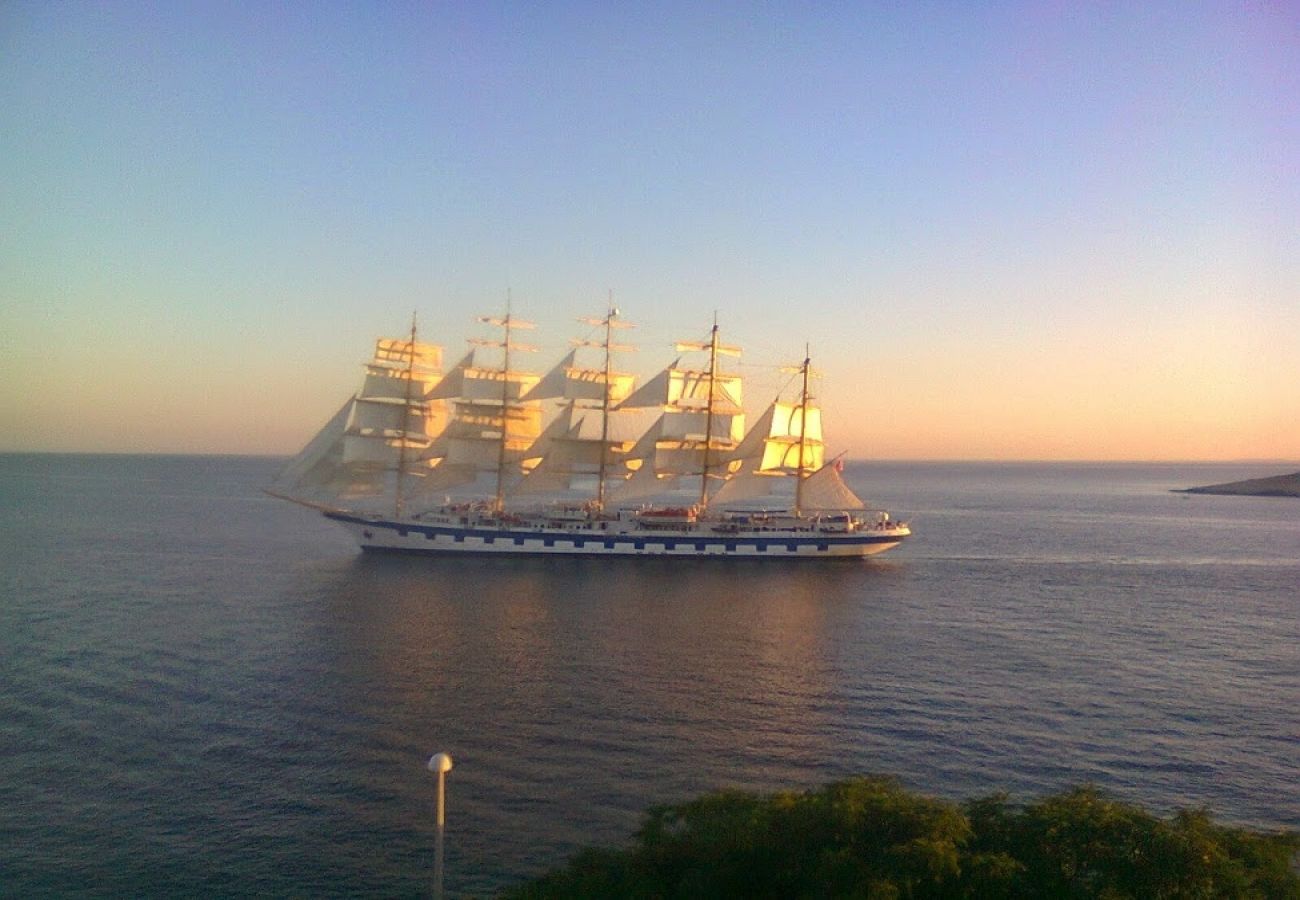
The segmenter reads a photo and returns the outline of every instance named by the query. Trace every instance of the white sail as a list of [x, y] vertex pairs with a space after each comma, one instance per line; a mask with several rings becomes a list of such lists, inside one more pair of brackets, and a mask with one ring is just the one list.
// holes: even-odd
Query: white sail
[[369, 434], [346, 434], [343, 439], [342, 460], [345, 464], [359, 464], [382, 468], [386, 467], [393, 449], [383, 435]]
[[477, 482], [484, 470], [475, 465], [460, 466], [443, 463], [413, 484], [408, 493], [408, 499], [414, 500], [419, 499], [436, 501], [441, 500], [443, 494], [453, 489]]
[[[709, 373], [705, 371], [679, 369], [670, 373], [667, 403], [687, 407], [707, 407], [710, 398]], [[742, 406], [742, 377], [734, 374], [716, 373], [712, 393], [715, 407], [728, 407], [738, 409]]]
[[[526, 474], [511, 486], [509, 494], [526, 494], [586, 491], [597, 507], [603, 503], [606, 483], [622, 480], [627, 472], [621, 461], [637, 436], [630, 428], [631, 420], [640, 419], [635, 409], [621, 409], [618, 405], [632, 393], [634, 376], [611, 370], [612, 353], [635, 349], [612, 342], [614, 329], [633, 327], [619, 320], [618, 310], [611, 306], [603, 318], [579, 320], [603, 328], [603, 340], [574, 340], [574, 347], [521, 397], [525, 401], [560, 400], [557, 415], [525, 453]], [[582, 347], [604, 351], [601, 366], [580, 365], [578, 353]]]
[[[597, 415], [585, 415], [574, 407], [568, 407], [557, 420], [563, 427], [555, 432], [547, 449], [544, 460], [550, 468], [581, 472], [595, 473], [599, 466], [602, 453], [600, 427]], [[614, 442], [607, 441], [604, 452], [608, 454], [613, 449], [609, 445]]]
[[662, 436], [663, 428], [663, 416], [660, 415], [639, 435], [627, 453], [627, 459], [632, 460], [644, 460], [653, 456], [656, 444]]
[[[709, 399], [709, 380], [707, 371], [679, 368], [680, 358], [636, 390], [619, 404], [622, 408], [649, 407], [667, 407], [698, 408], [707, 407]], [[713, 396], [715, 408], [725, 408], [738, 411], [742, 407], [743, 399], [742, 377], [736, 374], [718, 373], [714, 381]]]
[[611, 492], [614, 501], [619, 504], [628, 505], [661, 495], [673, 489], [676, 484], [676, 476], [658, 474], [652, 462], [646, 461], [628, 477], [614, 486]]
[[504, 453], [501, 448], [501, 420], [499, 414], [485, 427], [475, 426], [459, 433], [449, 433], [443, 443], [445, 464], [468, 465], [484, 470], [495, 470], [502, 455], [507, 462], [516, 463], [523, 461], [526, 452], [533, 443], [537, 432], [536, 421], [515, 414], [513, 410], [508, 420]]
[[672, 373], [676, 368], [681, 359], [675, 361], [631, 393], [619, 404], [617, 408], [626, 409], [656, 407], [661, 407], [665, 405], [670, 392], [669, 384]]
[[373, 358], [366, 366], [365, 380], [359, 396], [367, 399], [422, 400], [439, 383], [442, 351], [438, 346], [402, 339], [382, 338], [377, 341]]
[[815, 511], [864, 509], [866, 505], [844, 482], [840, 473], [840, 463], [838, 459], [823, 466], [811, 474], [804, 480], [802, 488], [802, 509]]
[[426, 399], [451, 399], [462, 395], [464, 388], [465, 372], [469, 369], [474, 367], [475, 352], [472, 348], [446, 375], [441, 381], [426, 394]]
[[[511, 494], [563, 493], [591, 487], [600, 471], [602, 460], [602, 446], [598, 413], [567, 405], [547, 428], [527, 455], [535, 463], [524, 476], [509, 489]], [[604, 445], [604, 459], [607, 469], [612, 471], [622, 444], [615, 440], [607, 440]]]
[[356, 403], [356, 407], [351, 421], [349, 425], [351, 430], [359, 434], [378, 434], [382, 436], [395, 437], [405, 431], [424, 433], [424, 411], [421, 406], [387, 398], [378, 399], [365, 397], [358, 397]]
[[[705, 444], [706, 414], [695, 410], [667, 409], [640, 436], [624, 455], [629, 460], [644, 460], [646, 464], [662, 475], [700, 475], [704, 469], [706, 449]], [[732, 451], [743, 430], [743, 414], [715, 416], [714, 433], [709, 443], [709, 463], [720, 474], [727, 470]]]
[[354, 506], [358, 500], [371, 499], [382, 502], [385, 506], [394, 489], [390, 485], [389, 473], [384, 468], [347, 468], [339, 471], [329, 483], [330, 496]]
[[342, 439], [356, 398], [349, 398], [321, 430], [308, 443], [278, 474], [269, 489], [275, 494], [301, 500], [328, 499], [328, 491], [323, 498], [317, 496], [333, 477], [340, 463]]
[[442, 350], [440, 346], [400, 338], [379, 338], [376, 343], [376, 347], [371, 366], [386, 366], [398, 369], [413, 369], [417, 371], [437, 371], [441, 366]]
[[706, 410], [670, 410], [664, 414], [660, 434], [663, 439], [703, 443], [711, 430], [712, 445], [717, 449], [724, 443], [733, 446], [742, 439], [744, 431], [744, 412], [714, 412], [711, 417]]
[[567, 406], [562, 408], [557, 416], [542, 429], [540, 433], [525, 451], [523, 458], [536, 462], [545, 457], [550, 450], [553, 443], [557, 438], [564, 436], [573, 428], [574, 408]]
[[605, 373], [601, 370], [586, 368], [573, 368], [567, 374], [565, 399], [598, 403], [602, 402], [604, 393], [608, 393], [610, 405], [615, 406], [631, 393], [636, 377], [628, 373], [613, 372], [609, 373], [607, 382]]
[[825, 463], [820, 409], [813, 405], [777, 401], [771, 404], [732, 453], [731, 458], [743, 461], [745, 467], [767, 472], [780, 471], [791, 473], [801, 470], [808, 471], [820, 468]]
[[[602, 432], [599, 411], [567, 407], [537, 442], [545, 447], [544, 456], [573, 465], [585, 464], [598, 466], [601, 454]], [[644, 418], [633, 411], [619, 411], [609, 415], [605, 430], [604, 442], [608, 461], [611, 467], [619, 464], [642, 430], [640, 423]]]
[[446, 428], [446, 416], [441, 404], [436, 404], [436, 411], [425, 404], [407, 403], [386, 399], [357, 398], [344, 436], [342, 458], [345, 463], [365, 462], [396, 470], [405, 455], [408, 465], [424, 454], [435, 437]]
[[740, 375], [718, 370], [718, 355], [739, 355], [739, 348], [719, 344], [716, 324], [708, 342], [681, 342], [676, 346], [679, 351], [710, 352], [707, 369], [682, 367], [680, 358], [627, 398], [619, 408], [658, 408], [661, 414], [658, 420], [627, 453], [628, 459], [640, 459], [658, 475], [700, 475], [700, 498], [703, 503], [713, 481], [724, 477], [730, 472], [733, 453], [745, 435], [742, 380]]
[[542, 376], [522, 398], [526, 400], [540, 400], [551, 399], [565, 396], [568, 377], [568, 370], [574, 367], [576, 355], [576, 349], [566, 354], [556, 365]]
[[368, 366], [361, 394], [369, 399], [388, 399], [396, 401], [404, 401], [408, 394], [408, 382], [412, 383], [410, 392], [415, 400], [423, 400], [422, 385], [418, 380], [408, 379], [404, 371]]
[[776, 487], [783, 479], [779, 477], [749, 469], [742, 469], [726, 480], [710, 499], [710, 506], [720, 508], [745, 504], [772, 496]]
[[[592, 481], [591, 476], [599, 476], [602, 460], [602, 440], [601, 411], [567, 403], [522, 456], [533, 465], [524, 479], [512, 488], [512, 492], [535, 493], [560, 489], [554, 486], [563, 477], [562, 488], [575, 489], [578, 480]], [[626, 473], [623, 461], [638, 435], [643, 417], [633, 410], [622, 410], [609, 413], [605, 426], [603, 457], [608, 481], [620, 480]]]
[[320, 433], [287, 465], [270, 488], [279, 495], [315, 505], [332, 505], [342, 501], [394, 492], [397, 469], [416, 476], [428, 471], [432, 463], [418, 459], [447, 426], [447, 411], [443, 402], [429, 399], [441, 378], [436, 368], [442, 358], [440, 347], [404, 339], [382, 338], [377, 341], [372, 359], [366, 363], [361, 391], [343, 405]]
[[[704, 471], [706, 449], [702, 442], [697, 445], [686, 445], [669, 441], [658, 445], [651, 460], [656, 471], [662, 474], [687, 475], [701, 475]], [[709, 456], [716, 473], [722, 471], [716, 460], [723, 455], [715, 442], [715, 450]]]
[[530, 389], [521, 398], [526, 401], [552, 399], [561, 399], [565, 401], [582, 401], [599, 404], [603, 402], [607, 383], [610, 407], [616, 407], [629, 396], [636, 377], [630, 373], [610, 372], [607, 377], [603, 369], [576, 365], [576, 349], [569, 352]]
[[458, 398], [473, 402], [500, 403], [504, 400], [507, 404], [521, 402], [526, 394], [534, 387], [540, 379], [535, 373], [512, 371], [503, 373], [500, 369], [484, 368], [475, 366], [463, 369], [463, 384]]
[[553, 463], [548, 464], [547, 460], [543, 459], [538, 466], [530, 471], [521, 479], [510, 487], [509, 497], [542, 494], [560, 494], [572, 490], [573, 473], [558, 467]]
[[518, 370], [512, 366], [511, 351], [534, 349], [513, 341], [512, 329], [533, 327], [508, 315], [502, 318], [483, 317], [479, 320], [504, 329], [502, 340], [469, 339], [472, 345], [501, 349], [500, 366], [493, 366], [478, 359], [473, 347], [427, 397], [451, 401], [452, 411], [448, 424], [420, 456], [421, 461], [430, 461], [438, 466], [415, 486], [413, 496], [428, 499], [449, 488], [472, 485], [483, 488], [482, 473], [494, 473], [493, 490], [499, 503], [505, 486], [525, 472], [525, 456], [541, 434], [542, 411], [540, 402], [528, 398], [542, 379], [535, 373]]
[[499, 441], [504, 430], [507, 450], [522, 451], [531, 446], [541, 432], [542, 410], [537, 406], [507, 406], [504, 410], [499, 404], [456, 402], [453, 420], [446, 429], [448, 439], [488, 440]]

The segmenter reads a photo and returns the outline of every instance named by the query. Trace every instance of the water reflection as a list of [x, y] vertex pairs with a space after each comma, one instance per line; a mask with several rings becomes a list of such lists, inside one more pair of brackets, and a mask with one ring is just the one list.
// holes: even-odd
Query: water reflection
[[450, 891], [459, 871], [520, 872], [553, 861], [600, 833], [617, 840], [631, 831], [642, 808], [722, 785], [813, 781], [812, 771], [834, 757], [843, 736], [830, 720], [839, 688], [835, 633], [872, 601], [872, 586], [889, 582], [896, 570], [871, 564], [826, 566], [633, 560], [431, 559], [361, 556], [326, 588], [320, 636], [325, 667], [341, 675], [338, 715], [366, 732], [353, 737], [361, 771], [390, 771], [391, 789], [402, 793], [413, 844], [425, 836], [420, 818], [429, 788], [411, 767], [433, 750], [447, 750], [457, 758], [449, 816], [448, 881]]

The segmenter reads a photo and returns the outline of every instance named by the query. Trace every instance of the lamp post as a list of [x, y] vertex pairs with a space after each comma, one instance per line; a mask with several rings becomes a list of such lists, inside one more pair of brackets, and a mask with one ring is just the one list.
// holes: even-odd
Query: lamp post
[[437, 774], [436, 828], [434, 891], [435, 900], [443, 900], [444, 843], [445, 817], [445, 776], [454, 766], [449, 754], [441, 751], [430, 758], [427, 765], [429, 771]]

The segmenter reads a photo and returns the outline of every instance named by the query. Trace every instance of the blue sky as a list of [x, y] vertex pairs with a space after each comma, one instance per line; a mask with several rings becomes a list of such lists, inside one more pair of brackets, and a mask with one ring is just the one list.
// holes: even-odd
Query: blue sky
[[831, 435], [855, 456], [958, 458], [1300, 458], [1300, 8], [1292, 4], [656, 4], [123, 4], [4, 4], [0, 31], [0, 449], [291, 453], [353, 388], [373, 337], [401, 331], [417, 308], [427, 337], [457, 354], [476, 314], [499, 309], [510, 289], [517, 312], [538, 322], [539, 366], [559, 355], [579, 316], [599, 313], [608, 290], [639, 328], [638, 369], [668, 362], [670, 340], [702, 335], [714, 312], [755, 367], [797, 358], [807, 340], [822, 368]]

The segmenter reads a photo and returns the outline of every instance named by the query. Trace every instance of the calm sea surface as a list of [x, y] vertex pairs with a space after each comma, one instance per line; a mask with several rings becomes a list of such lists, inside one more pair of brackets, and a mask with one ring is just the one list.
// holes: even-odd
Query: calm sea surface
[[645, 808], [725, 786], [762, 790], [802, 788], [856, 773], [889, 772], [922, 791], [958, 798], [1005, 790], [1024, 799], [1087, 780], [1159, 810], [1206, 804], [1221, 820], [1264, 828], [1300, 828], [1300, 500], [1173, 495], [1167, 489], [1296, 470], [1294, 465], [875, 464], [850, 467], [846, 477], [864, 495], [913, 521], [916, 537], [895, 552], [864, 562], [431, 559], [361, 555], [343, 531], [310, 512], [260, 495], [280, 463], [258, 458], [0, 456], [0, 895], [418, 895], [431, 889], [434, 782], [423, 766], [432, 751], [451, 752], [457, 765], [448, 778], [447, 893], [484, 895], [560, 863], [579, 846], [627, 841]]

